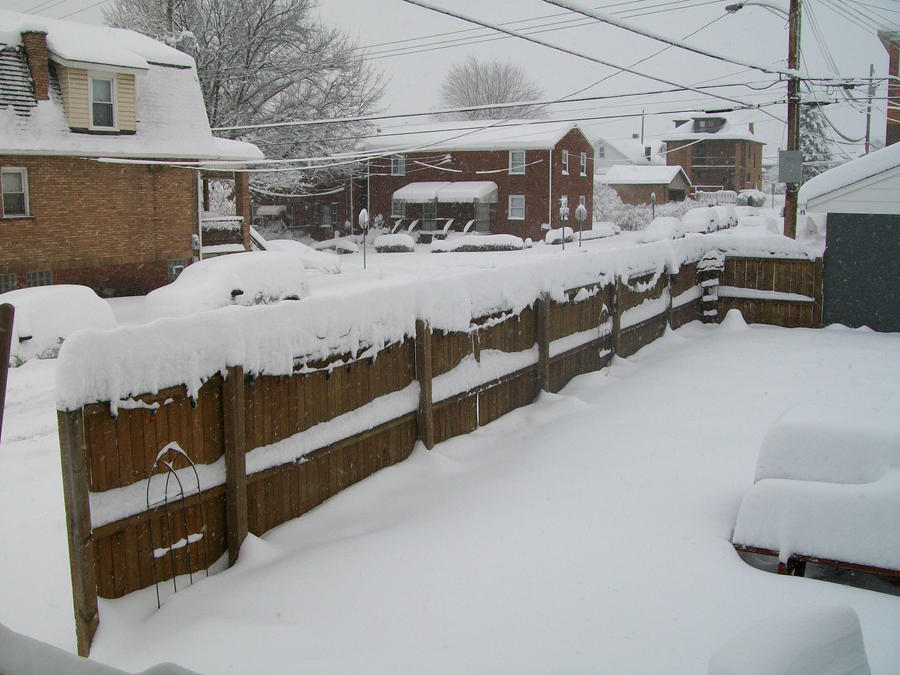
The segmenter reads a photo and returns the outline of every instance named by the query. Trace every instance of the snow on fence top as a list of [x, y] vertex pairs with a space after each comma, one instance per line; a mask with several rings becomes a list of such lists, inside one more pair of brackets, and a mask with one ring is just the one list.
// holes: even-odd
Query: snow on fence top
[[311, 296], [300, 301], [249, 307], [227, 307], [180, 318], [161, 319], [145, 325], [125, 326], [109, 331], [92, 330], [75, 333], [61, 347], [57, 372], [57, 408], [70, 411], [93, 402], [110, 401], [114, 408], [119, 400], [183, 384], [193, 398], [205, 380], [238, 364], [247, 372], [268, 375], [290, 375], [297, 360], [307, 362], [381, 347], [414, 335], [416, 319], [426, 320], [435, 330], [468, 331], [474, 318], [502, 311], [518, 313], [546, 292], [556, 301], [566, 301], [565, 290], [643, 273], [676, 272], [684, 261], [697, 261], [710, 249], [723, 249], [733, 255], [754, 255], [766, 250], [782, 257], [811, 258], [798, 243], [779, 237], [748, 238], [707, 235], [599, 252], [576, 248], [565, 255], [534, 256], [500, 262], [490, 269], [456, 269], [436, 266], [426, 284], [418, 277], [381, 277], [373, 274], [369, 288], [355, 286], [322, 296]]

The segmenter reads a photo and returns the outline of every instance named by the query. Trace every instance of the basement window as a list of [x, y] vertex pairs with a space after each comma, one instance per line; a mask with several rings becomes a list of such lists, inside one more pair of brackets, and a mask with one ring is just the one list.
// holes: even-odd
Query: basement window
[[2, 182], [2, 217], [25, 217], [29, 215], [27, 170], [23, 168], [5, 167], [0, 172], [0, 182]]
[[30, 271], [26, 273], [26, 285], [30, 287], [52, 285], [52, 272], [49, 270], [44, 270], [40, 271]]
[[17, 287], [17, 277], [15, 273], [9, 273], [7, 274], [0, 274], [0, 293], [4, 293], [8, 291], [15, 290]]

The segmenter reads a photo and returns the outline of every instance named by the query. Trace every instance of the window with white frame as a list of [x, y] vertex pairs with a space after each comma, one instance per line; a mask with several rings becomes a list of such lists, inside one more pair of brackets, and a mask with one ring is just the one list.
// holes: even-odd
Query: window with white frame
[[525, 195], [510, 195], [509, 198], [508, 219], [513, 220], [525, 220]]
[[392, 201], [392, 205], [391, 218], [401, 218], [405, 217], [405, 203], [403, 200], [393, 199]]
[[569, 155], [568, 150], [562, 150], [562, 174], [568, 174], [569, 170]]
[[0, 182], [2, 182], [2, 217], [23, 217], [29, 215], [27, 170], [25, 168], [5, 167], [0, 170]]
[[116, 129], [115, 103], [115, 78], [111, 76], [91, 74], [89, 78], [91, 129]]
[[509, 174], [520, 175], [525, 174], [525, 151], [509, 151]]
[[391, 175], [398, 176], [402, 176], [406, 175], [406, 160], [405, 155], [393, 155], [391, 159]]
[[596, 147], [596, 150], [597, 156], [600, 160], [601, 159], [605, 158], [605, 146], [603, 143], [599, 143]]
[[580, 176], [587, 176], [587, 153], [583, 151], [580, 155]]

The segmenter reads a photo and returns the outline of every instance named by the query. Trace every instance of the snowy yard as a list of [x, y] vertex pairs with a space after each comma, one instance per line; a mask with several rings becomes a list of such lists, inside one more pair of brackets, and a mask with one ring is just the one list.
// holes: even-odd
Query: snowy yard
[[[152, 587], [117, 601], [101, 601], [101, 622], [92, 657], [133, 671], [169, 660], [201, 672], [529, 672], [702, 673], [718, 646], [765, 617], [843, 604], [859, 614], [873, 674], [895, 672], [900, 662], [900, 596], [809, 579], [776, 576], [747, 566], [729, 542], [740, 500], [752, 484], [759, 445], [768, 426], [793, 404], [900, 408], [900, 335], [834, 327], [820, 331], [731, 324], [720, 326], [690, 324], [604, 371], [576, 378], [560, 394], [548, 395], [469, 435], [437, 445], [431, 453], [419, 446], [409, 459], [350, 488], [303, 517], [245, 543], [239, 564], [168, 598], [158, 612]], [[55, 361], [33, 361], [11, 371], [0, 458], [0, 624], [68, 649], [75, 649], [53, 395]]]

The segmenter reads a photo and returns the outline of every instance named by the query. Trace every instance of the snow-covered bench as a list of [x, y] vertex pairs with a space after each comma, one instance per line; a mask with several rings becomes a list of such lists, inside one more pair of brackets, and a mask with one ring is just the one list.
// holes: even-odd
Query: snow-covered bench
[[732, 539], [736, 550], [778, 556], [780, 573], [803, 575], [807, 562], [849, 568], [900, 578], [900, 410], [799, 407], [789, 411], [773, 424], [763, 441], [756, 470], [755, 483], [742, 500]]

